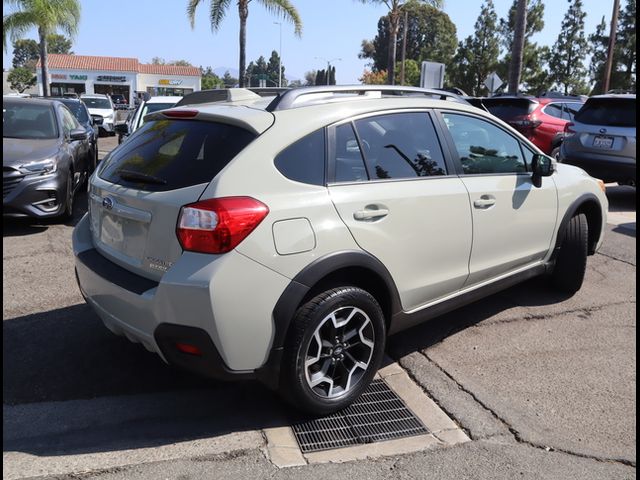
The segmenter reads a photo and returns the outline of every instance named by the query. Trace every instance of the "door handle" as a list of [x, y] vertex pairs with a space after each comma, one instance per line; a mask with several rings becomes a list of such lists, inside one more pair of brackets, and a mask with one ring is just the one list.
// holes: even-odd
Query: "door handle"
[[364, 208], [366, 209], [354, 212], [353, 216], [355, 220], [368, 220], [381, 218], [387, 216], [390, 210], [383, 208], [374, 209], [370, 209]]
[[474, 201], [474, 207], [482, 209], [486, 209], [494, 205], [495, 205], [496, 201], [495, 197], [488, 195], [483, 195], [478, 199]]

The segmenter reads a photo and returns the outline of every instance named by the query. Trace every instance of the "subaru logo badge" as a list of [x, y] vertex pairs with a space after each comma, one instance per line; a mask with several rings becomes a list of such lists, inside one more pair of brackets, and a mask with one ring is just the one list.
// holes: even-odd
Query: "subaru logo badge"
[[598, 131], [603, 134], [607, 132], [607, 129], [606, 128], [602, 128]]
[[102, 205], [105, 209], [110, 210], [113, 208], [114, 202], [112, 198], [110, 197], [104, 197], [102, 201]]

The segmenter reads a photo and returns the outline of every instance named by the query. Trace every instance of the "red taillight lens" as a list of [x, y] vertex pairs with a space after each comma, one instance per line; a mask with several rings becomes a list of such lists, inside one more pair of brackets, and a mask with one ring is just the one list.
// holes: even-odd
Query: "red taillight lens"
[[227, 197], [223, 198], [206, 200], [183, 206], [178, 220], [177, 235], [183, 250], [202, 253], [226, 253], [233, 249], [256, 228], [269, 212], [268, 207], [261, 202], [250, 197]]
[[524, 120], [517, 120], [509, 122], [509, 123], [517, 129], [534, 129], [541, 125], [542, 122], [538, 120], [533, 119], [533, 120], [526, 119]]
[[564, 129], [564, 133], [567, 134], [573, 134], [577, 133], [570, 127], [573, 127], [575, 123], [569, 122], [565, 124]]
[[163, 115], [167, 117], [174, 118], [191, 118], [195, 117], [198, 113], [198, 111], [194, 110], [167, 110], [162, 112]]
[[197, 346], [189, 344], [178, 342], [175, 345], [178, 350], [184, 353], [197, 356], [202, 356], [202, 352]]

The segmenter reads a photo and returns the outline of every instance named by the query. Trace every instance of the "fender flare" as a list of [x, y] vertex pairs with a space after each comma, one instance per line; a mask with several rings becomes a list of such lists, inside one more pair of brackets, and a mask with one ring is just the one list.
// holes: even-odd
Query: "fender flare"
[[[572, 202], [565, 212], [559, 226], [554, 248], [549, 262], [555, 261], [560, 249], [566, 230], [571, 219], [580, 208], [586, 203], [592, 201], [596, 203], [600, 209], [600, 213], [602, 210], [602, 206], [596, 195], [592, 193], [585, 193]], [[595, 241], [589, 243], [589, 254], [592, 255], [595, 251], [595, 246], [599, 238], [600, 232], [597, 232], [598, 236]], [[603, 221], [602, 215], [600, 220]]]

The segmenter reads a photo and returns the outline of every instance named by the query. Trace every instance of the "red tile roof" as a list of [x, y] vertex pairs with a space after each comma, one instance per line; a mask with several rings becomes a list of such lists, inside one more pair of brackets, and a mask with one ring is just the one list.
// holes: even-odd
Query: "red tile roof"
[[[201, 72], [197, 67], [165, 65], [141, 64], [137, 58], [109, 57], [57, 54], [48, 54], [48, 65], [50, 69], [89, 70], [145, 73], [150, 74], [169, 75], [192, 76], [200, 76]], [[41, 66], [39, 60], [37, 66]]]
[[173, 75], [188, 76], [200, 76], [201, 74], [200, 69], [196, 67], [190, 66], [161, 65], [147, 64], [139, 64], [139, 72], [147, 74]]

